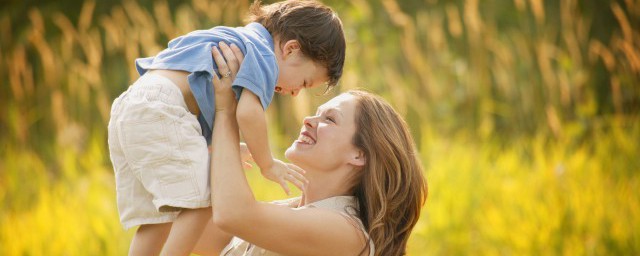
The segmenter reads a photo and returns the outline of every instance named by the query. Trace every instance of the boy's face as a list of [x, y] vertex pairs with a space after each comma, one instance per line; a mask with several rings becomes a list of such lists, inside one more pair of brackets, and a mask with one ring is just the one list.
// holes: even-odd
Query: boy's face
[[301, 90], [316, 87], [322, 85], [328, 80], [327, 69], [321, 65], [312, 61], [311, 59], [303, 55], [299, 48], [299, 44], [294, 40], [290, 40], [280, 47], [276, 47], [276, 56], [279, 67], [279, 74], [276, 86], [275, 91], [283, 95], [289, 95], [296, 96]]

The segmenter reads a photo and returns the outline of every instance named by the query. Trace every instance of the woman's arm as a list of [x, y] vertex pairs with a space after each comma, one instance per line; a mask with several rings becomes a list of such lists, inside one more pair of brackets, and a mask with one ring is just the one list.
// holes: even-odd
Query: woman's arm
[[225, 247], [231, 240], [232, 236], [222, 230], [212, 223], [211, 218], [206, 224], [202, 233], [192, 252], [198, 255], [205, 256], [214, 256], [220, 255], [221, 252]]
[[[212, 201], [215, 208], [213, 215], [214, 223], [227, 232], [263, 248], [283, 254], [294, 255], [357, 255], [367, 244], [361, 231], [345, 217], [339, 213], [330, 210], [314, 208], [296, 210], [286, 207], [263, 203], [256, 201], [242, 170], [239, 148], [239, 138], [238, 125], [235, 116], [236, 103], [231, 92], [231, 85], [232, 79], [226, 78], [220, 79], [214, 77], [214, 83], [216, 98], [216, 117], [213, 130], [211, 166]], [[237, 72], [238, 61], [234, 56], [238, 50], [233, 50], [221, 45], [225, 58], [233, 75]], [[219, 67], [228, 67], [220, 53], [214, 50], [214, 58]]]

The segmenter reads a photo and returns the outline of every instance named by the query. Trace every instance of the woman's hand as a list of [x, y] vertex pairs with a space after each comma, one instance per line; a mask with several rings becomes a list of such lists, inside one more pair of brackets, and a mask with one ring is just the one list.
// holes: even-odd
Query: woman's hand
[[221, 77], [214, 73], [212, 81], [213, 82], [215, 94], [215, 109], [216, 113], [229, 110], [229, 112], [235, 114], [235, 111], [237, 103], [235, 96], [232, 90], [232, 83], [236, 76], [244, 56], [240, 49], [234, 45], [228, 46], [225, 42], [220, 42], [218, 47], [213, 47], [212, 52], [213, 58], [218, 68]]
[[250, 163], [254, 161], [252, 156], [246, 144], [241, 142], [240, 145], [241, 160], [243, 163], [243, 168], [245, 169], [249, 169], [253, 167], [254, 166]]

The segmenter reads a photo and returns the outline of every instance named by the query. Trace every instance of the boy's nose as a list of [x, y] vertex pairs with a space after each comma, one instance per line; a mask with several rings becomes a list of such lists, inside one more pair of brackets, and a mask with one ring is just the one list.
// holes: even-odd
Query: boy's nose
[[291, 91], [291, 95], [295, 97], [296, 96], [299, 94], [300, 90], [301, 89], [299, 89]]

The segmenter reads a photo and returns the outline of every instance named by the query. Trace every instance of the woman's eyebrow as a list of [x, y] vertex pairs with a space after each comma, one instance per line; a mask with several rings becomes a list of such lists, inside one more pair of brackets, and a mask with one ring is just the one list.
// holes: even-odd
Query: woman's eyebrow
[[334, 112], [340, 115], [340, 116], [344, 116], [342, 112], [338, 108], [334, 107], [330, 107], [324, 108], [323, 106], [319, 106], [317, 109], [316, 114], [317, 115], [322, 112], [330, 113], [334, 113]]
[[340, 115], [342, 117], [344, 116], [343, 113], [336, 108], [330, 108], [325, 111], [328, 113], [336, 113]]

